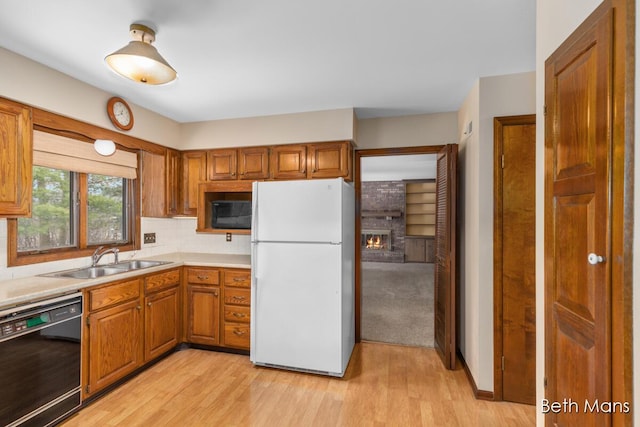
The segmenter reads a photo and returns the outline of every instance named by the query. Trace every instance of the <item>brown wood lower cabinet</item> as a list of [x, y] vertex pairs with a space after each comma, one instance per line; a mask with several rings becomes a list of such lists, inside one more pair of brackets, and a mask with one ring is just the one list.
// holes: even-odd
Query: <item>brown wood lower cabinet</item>
[[[182, 342], [247, 350], [250, 344], [250, 269], [201, 267], [184, 267], [171, 269], [107, 283], [88, 288], [84, 291], [85, 305], [82, 369], [83, 399], [90, 397], [125, 377], [144, 365], [173, 350]], [[184, 280], [185, 285], [183, 294], [181, 284]]]
[[180, 340], [181, 321], [180, 284], [180, 268], [157, 273], [153, 273], [133, 279], [120, 280], [90, 288], [85, 291], [85, 318], [83, 372], [84, 398], [88, 397], [121, 379], [146, 363], [175, 348]]
[[[250, 337], [249, 323], [250, 319], [250, 269], [187, 267], [185, 274], [186, 286], [187, 326], [186, 341], [191, 343], [248, 350]], [[221, 310], [221, 300], [225, 301]]]

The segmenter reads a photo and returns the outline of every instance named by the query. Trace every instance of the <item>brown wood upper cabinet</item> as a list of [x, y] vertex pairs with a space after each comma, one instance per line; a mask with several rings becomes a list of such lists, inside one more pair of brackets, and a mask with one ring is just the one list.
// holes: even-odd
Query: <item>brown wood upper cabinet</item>
[[167, 189], [167, 162], [165, 154], [154, 153], [145, 151], [140, 151], [140, 170], [139, 174], [141, 183], [141, 215], [144, 217], [165, 217], [168, 215], [167, 202], [167, 195], [169, 192]]
[[0, 217], [16, 217], [29, 216], [31, 212], [32, 178], [32, 120], [31, 109], [23, 105], [0, 98], [0, 162], [3, 168], [2, 172], [3, 178], [0, 182]]
[[342, 177], [346, 180], [351, 180], [352, 146], [347, 140], [342, 142], [313, 144], [308, 144], [308, 172], [307, 177], [311, 179], [320, 178], [331, 178]]
[[297, 179], [306, 179], [307, 175], [307, 146], [303, 144], [291, 144], [289, 145], [275, 146], [271, 148], [270, 162], [272, 174], [271, 178], [278, 180]]
[[265, 179], [269, 177], [269, 147], [253, 147], [234, 149], [229, 149], [211, 150], [207, 154], [208, 179], [213, 181], [218, 180], [233, 180], [237, 179], [256, 180]]
[[180, 190], [181, 214], [194, 217], [197, 213], [198, 201], [198, 184], [207, 180], [207, 151], [185, 151], [181, 153], [181, 175]]
[[166, 215], [176, 215], [181, 213], [180, 198], [180, 162], [181, 154], [179, 151], [172, 149], [167, 149], [165, 154], [166, 180], [165, 190], [166, 208]]

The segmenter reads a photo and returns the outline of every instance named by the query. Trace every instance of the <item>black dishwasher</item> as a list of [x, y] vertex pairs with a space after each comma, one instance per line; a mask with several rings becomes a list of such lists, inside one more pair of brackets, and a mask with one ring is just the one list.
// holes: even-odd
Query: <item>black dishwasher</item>
[[0, 311], [0, 426], [46, 426], [55, 424], [80, 406], [80, 377], [82, 293], [71, 294]]

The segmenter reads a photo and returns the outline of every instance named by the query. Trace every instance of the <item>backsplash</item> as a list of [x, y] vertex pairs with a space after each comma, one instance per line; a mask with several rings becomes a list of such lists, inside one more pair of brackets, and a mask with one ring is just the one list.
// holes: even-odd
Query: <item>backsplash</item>
[[[140, 250], [120, 253], [119, 260], [126, 260], [132, 258], [140, 259], [163, 254], [177, 252], [219, 253], [238, 254], [250, 254], [250, 236], [233, 234], [231, 242], [227, 242], [225, 234], [218, 234], [196, 233], [197, 218], [141, 218], [141, 236], [145, 233], [156, 233], [156, 243], [150, 244], [142, 244]], [[0, 281], [32, 276], [49, 272], [88, 266], [91, 262], [90, 257], [85, 257], [44, 263], [32, 264], [27, 266], [7, 267], [7, 219], [0, 219]], [[112, 255], [105, 255], [105, 262], [112, 262]]]

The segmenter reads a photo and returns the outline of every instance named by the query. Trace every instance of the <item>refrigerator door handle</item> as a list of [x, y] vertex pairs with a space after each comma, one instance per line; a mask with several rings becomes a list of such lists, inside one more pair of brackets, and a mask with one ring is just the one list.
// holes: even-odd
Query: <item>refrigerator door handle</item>
[[258, 182], [252, 182], [252, 206], [251, 229], [251, 241], [258, 241], [258, 221], [257, 217], [258, 205]]

